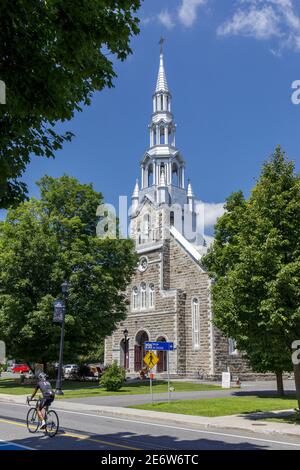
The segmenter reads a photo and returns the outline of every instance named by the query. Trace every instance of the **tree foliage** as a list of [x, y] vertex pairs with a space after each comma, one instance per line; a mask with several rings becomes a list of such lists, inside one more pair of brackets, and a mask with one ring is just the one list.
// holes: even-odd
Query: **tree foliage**
[[8, 211], [6, 220], [0, 223], [0, 338], [6, 342], [8, 354], [12, 357], [45, 363], [57, 359], [60, 331], [60, 327], [52, 323], [54, 299], [61, 298], [61, 284], [66, 278], [71, 284], [68, 299], [65, 332], [65, 360], [73, 360], [96, 353], [105, 336], [111, 334], [117, 322], [125, 318], [126, 306], [125, 290], [137, 262], [132, 241], [107, 238], [101, 239], [96, 236], [96, 208], [102, 201], [102, 196], [89, 185], [80, 184], [76, 179], [66, 176], [56, 179], [46, 176], [39, 183], [42, 198], [38, 200], [33, 198]]
[[227, 200], [225, 213], [217, 222], [215, 232], [215, 241], [210, 251], [203, 261], [204, 265], [215, 280], [212, 292], [213, 298], [214, 322], [227, 336], [235, 338], [239, 349], [245, 351], [254, 371], [279, 373], [292, 370], [291, 347], [293, 341], [299, 338], [300, 329], [300, 177], [295, 172], [294, 163], [289, 160], [278, 146], [272, 157], [264, 164], [261, 175], [247, 202], [241, 193], [232, 194]]
[[31, 154], [48, 157], [54, 157], [56, 151], [62, 147], [64, 141], [71, 139], [73, 133], [67, 132], [61, 136], [54, 126], [59, 121], [71, 120], [75, 111], [80, 111], [83, 105], [89, 105], [94, 91], [112, 86], [112, 80], [116, 76], [111, 55], [122, 61], [131, 53], [129, 43], [132, 36], [138, 34], [138, 20], [135, 15], [140, 5], [140, 0], [13, 0], [3, 0], [0, 4], [0, 79], [6, 83], [6, 105], [0, 105], [0, 208], [5, 208], [26, 198], [26, 185], [19, 179], [30, 161]]

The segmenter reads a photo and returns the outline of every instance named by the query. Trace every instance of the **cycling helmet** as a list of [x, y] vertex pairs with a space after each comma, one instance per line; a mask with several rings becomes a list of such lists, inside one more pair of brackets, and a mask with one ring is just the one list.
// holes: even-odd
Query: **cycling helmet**
[[38, 379], [41, 380], [46, 380], [46, 374], [43, 372], [42, 372], [38, 374]]

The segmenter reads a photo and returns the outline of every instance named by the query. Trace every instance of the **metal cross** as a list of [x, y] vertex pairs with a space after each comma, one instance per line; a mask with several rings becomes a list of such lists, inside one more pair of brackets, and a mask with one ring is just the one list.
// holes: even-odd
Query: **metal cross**
[[161, 36], [159, 43], [160, 47], [160, 51], [162, 54], [163, 50], [163, 45], [165, 41], [166, 40], [162, 37]]

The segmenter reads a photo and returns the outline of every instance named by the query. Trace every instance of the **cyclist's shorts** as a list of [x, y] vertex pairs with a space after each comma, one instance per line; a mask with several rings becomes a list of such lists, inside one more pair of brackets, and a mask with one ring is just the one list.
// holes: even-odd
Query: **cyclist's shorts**
[[42, 409], [51, 405], [54, 399], [55, 398], [44, 398], [42, 399], [41, 399], [40, 403], [39, 410], [43, 410]]

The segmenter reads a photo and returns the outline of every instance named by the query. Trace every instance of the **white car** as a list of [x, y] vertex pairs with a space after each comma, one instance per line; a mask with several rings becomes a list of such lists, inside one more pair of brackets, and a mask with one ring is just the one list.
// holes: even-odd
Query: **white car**
[[64, 376], [67, 377], [77, 372], [78, 372], [79, 368], [78, 365], [74, 364], [66, 364], [68, 365], [64, 365], [63, 368]]

